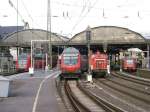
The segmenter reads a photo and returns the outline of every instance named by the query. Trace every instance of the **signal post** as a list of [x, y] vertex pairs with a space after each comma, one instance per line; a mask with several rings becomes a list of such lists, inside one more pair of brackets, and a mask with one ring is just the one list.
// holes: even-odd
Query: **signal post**
[[93, 82], [92, 79], [91, 71], [90, 64], [90, 48], [91, 34], [91, 29], [89, 25], [86, 30], [86, 37], [88, 50], [88, 74], [86, 75], [88, 83], [89, 82]]

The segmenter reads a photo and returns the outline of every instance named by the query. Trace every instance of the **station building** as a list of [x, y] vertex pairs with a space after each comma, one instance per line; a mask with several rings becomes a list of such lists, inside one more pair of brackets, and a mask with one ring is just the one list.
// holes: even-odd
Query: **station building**
[[[9, 68], [12, 67], [12, 63], [16, 61], [17, 57], [17, 55], [22, 54], [20, 53], [26, 52], [30, 53], [31, 51], [30, 52], [31, 45], [31, 41], [33, 41], [33, 46], [32, 44], [33, 49], [37, 47], [45, 47], [45, 51], [46, 53], [48, 49], [46, 49], [48, 42], [48, 41], [45, 42], [44, 40], [50, 40], [48, 39], [47, 39], [47, 35], [51, 36], [52, 49], [54, 55], [55, 54], [56, 56], [57, 52], [64, 50], [60, 47], [59, 49], [59, 45], [61, 45], [65, 43], [68, 39], [68, 38], [59, 35], [55, 33], [47, 33], [47, 31], [39, 29], [25, 29], [23, 28], [21, 29], [14, 27], [10, 27], [13, 28], [9, 33], [8, 30], [4, 31], [5, 27], [3, 30], [3, 32], [6, 32], [7, 31], [7, 35], [3, 35], [3, 36], [0, 41], [0, 50], [1, 54], [0, 63], [0, 71], [10, 71]], [[6, 28], [8, 29], [10, 29], [10, 28]], [[5, 57], [5, 62], [4, 60]], [[12, 61], [7, 61], [10, 60]], [[18, 31], [16, 30], [18, 29]]]
[[[113, 61], [115, 61], [119, 60], [120, 52], [127, 50], [129, 48], [138, 48], [144, 51], [144, 55], [147, 60], [148, 65], [147, 68], [149, 68], [149, 59], [150, 43], [149, 39], [144, 38], [142, 35], [136, 32], [129, 29], [115, 26], [100, 26], [98, 27], [90, 28], [91, 37], [90, 38], [90, 49], [93, 53], [94, 52], [98, 50], [102, 52], [105, 51], [110, 56]], [[81, 53], [87, 55], [87, 39], [86, 32], [87, 34], [87, 29], [75, 35], [70, 39], [68, 38], [55, 33], [51, 33], [44, 30], [36, 29], [21, 29], [21, 30], [10, 33], [6, 36], [1, 39], [0, 43], [0, 47], [17, 48], [19, 52], [25, 51], [28, 49], [30, 52], [31, 45], [31, 41], [35, 40], [36, 42], [33, 43], [34, 47], [41, 47], [46, 42], [37, 42], [36, 40], [50, 40], [49, 37], [51, 37], [51, 42], [53, 54], [61, 54], [62, 51], [65, 46], [71, 46], [75, 47], [79, 49]], [[49, 44], [48, 41], [47, 44]]]
[[[126, 51], [130, 48], [138, 48], [142, 50], [142, 54], [143, 56], [141, 59], [142, 62], [141, 67], [144, 68], [148, 68], [150, 67], [149, 56], [150, 47], [149, 44], [149, 39], [147, 39], [140, 34], [136, 32], [129, 29], [115, 26], [100, 26], [98, 27], [90, 28], [91, 33], [90, 46], [91, 51], [94, 52], [98, 50], [102, 52], [106, 51], [109, 55], [111, 59], [111, 62], [116, 63], [118, 63], [118, 59], [119, 61], [121, 57], [122, 58], [121, 54]], [[87, 43], [88, 41], [86, 37], [87, 29], [77, 34], [72, 38], [68, 41], [68, 45], [72, 45], [77, 47], [77, 48], [81, 49], [81, 52], [87, 51]], [[132, 52], [131, 52], [134, 57], [138, 57], [135, 55], [139, 55]]]

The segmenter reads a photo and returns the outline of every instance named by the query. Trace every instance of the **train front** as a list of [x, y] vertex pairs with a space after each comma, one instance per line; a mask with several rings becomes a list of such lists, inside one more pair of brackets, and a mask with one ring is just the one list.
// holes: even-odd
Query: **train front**
[[107, 54], [98, 52], [96, 52], [96, 53], [91, 55], [90, 60], [91, 70], [93, 75], [96, 76], [101, 76], [101, 77], [106, 75], [107, 72], [108, 58]]
[[124, 58], [122, 63], [122, 67], [124, 71], [128, 71], [131, 72], [129, 71], [134, 72], [136, 71], [136, 60], [133, 58]]
[[16, 67], [17, 71], [24, 71], [22, 72], [28, 71], [30, 66], [31, 66], [31, 61], [30, 63], [31, 59], [30, 61], [30, 55], [26, 53], [23, 53], [19, 55], [17, 60], [16, 63]]
[[80, 77], [81, 71], [81, 58], [80, 54], [78, 50], [72, 47], [68, 47], [70, 48], [66, 48], [63, 52], [61, 56], [61, 67], [60, 67], [62, 72], [61, 76], [65, 78], [75, 78]]

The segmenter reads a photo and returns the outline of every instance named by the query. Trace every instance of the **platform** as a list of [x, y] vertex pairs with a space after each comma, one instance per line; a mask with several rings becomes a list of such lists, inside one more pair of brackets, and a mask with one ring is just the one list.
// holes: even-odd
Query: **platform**
[[11, 89], [10, 96], [7, 98], [0, 98], [0, 112], [61, 112], [65, 112], [65, 110], [62, 102], [57, 93], [56, 87], [55, 84], [55, 80], [56, 76], [60, 73], [57, 71], [52, 71], [46, 72], [46, 73], [42, 71], [37, 71], [39, 72], [35, 72], [34, 76], [32, 77], [27, 73], [22, 73], [21, 75], [17, 74], [16, 76], [12, 76], [8, 78], [12, 79], [10, 87], [11, 87]]

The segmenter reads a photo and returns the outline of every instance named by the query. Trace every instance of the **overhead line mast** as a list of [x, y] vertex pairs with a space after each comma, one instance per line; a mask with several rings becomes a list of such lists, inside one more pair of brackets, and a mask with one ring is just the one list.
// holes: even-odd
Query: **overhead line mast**
[[47, 40], [49, 40], [49, 51], [50, 61], [49, 65], [50, 63], [50, 68], [52, 68], [52, 49], [51, 36], [51, 4], [50, 0], [48, 0], [47, 3]]

